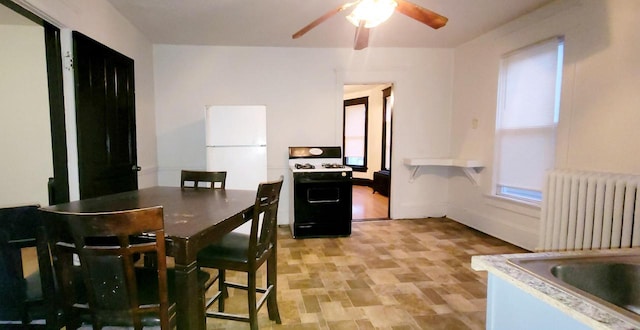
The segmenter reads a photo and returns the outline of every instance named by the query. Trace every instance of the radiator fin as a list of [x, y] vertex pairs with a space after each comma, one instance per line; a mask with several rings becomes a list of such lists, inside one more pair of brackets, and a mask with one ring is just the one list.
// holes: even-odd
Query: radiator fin
[[538, 251], [555, 251], [601, 249], [636, 247], [640, 246], [640, 197], [638, 193], [638, 185], [640, 181], [640, 176], [632, 175], [566, 170], [553, 170], [548, 173], [544, 191], [541, 215], [540, 235]]

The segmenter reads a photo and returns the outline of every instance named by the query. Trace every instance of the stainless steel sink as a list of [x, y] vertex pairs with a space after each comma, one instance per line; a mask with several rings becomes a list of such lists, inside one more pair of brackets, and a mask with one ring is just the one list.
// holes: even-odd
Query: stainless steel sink
[[596, 255], [594, 256], [583, 256], [516, 258], [509, 259], [509, 263], [530, 273], [539, 278], [552, 283], [564, 290], [596, 303], [617, 313], [629, 319], [635, 323], [640, 323], [640, 255]]

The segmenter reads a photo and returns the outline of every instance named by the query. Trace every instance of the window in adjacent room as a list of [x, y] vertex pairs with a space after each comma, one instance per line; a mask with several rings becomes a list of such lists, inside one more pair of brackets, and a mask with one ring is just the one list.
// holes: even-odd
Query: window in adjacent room
[[382, 145], [381, 170], [390, 170], [391, 164], [391, 124], [392, 112], [393, 100], [392, 96], [391, 87], [383, 89], [383, 108], [382, 131]]
[[556, 37], [504, 55], [501, 62], [498, 101], [498, 112], [496, 126], [496, 195], [531, 202], [540, 202], [542, 198], [542, 191], [546, 171], [554, 167], [556, 127], [558, 122], [563, 60], [563, 38]]
[[366, 155], [367, 145], [367, 121], [368, 97], [363, 97], [344, 101], [344, 161], [345, 165], [352, 167], [354, 171], [366, 171], [367, 167], [367, 159]]

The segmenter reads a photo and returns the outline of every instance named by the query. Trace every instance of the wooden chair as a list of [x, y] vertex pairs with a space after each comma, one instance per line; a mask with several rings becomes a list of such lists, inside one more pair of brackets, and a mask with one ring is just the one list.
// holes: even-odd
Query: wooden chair
[[[54, 281], [51, 262], [48, 251], [38, 205], [21, 206], [0, 208], [0, 329], [32, 329], [36, 328], [49, 329], [60, 329], [61, 311], [56, 303]], [[22, 254], [27, 249], [36, 247], [38, 269], [30, 274], [25, 274]]]
[[[163, 211], [161, 206], [149, 208], [101, 213], [67, 213], [44, 210], [46, 227], [47, 225], [57, 278], [65, 301], [66, 329], [75, 329], [82, 324], [91, 323], [95, 329], [100, 329], [104, 326], [125, 326], [140, 329], [144, 326], [160, 326], [162, 330], [175, 326], [176, 307], [175, 303], [174, 274], [167, 271]], [[73, 268], [71, 254], [78, 253], [82, 273], [83, 283], [73, 283], [68, 270]], [[154, 268], [136, 267], [134, 255], [142, 253], [153, 253], [156, 257]], [[204, 283], [208, 278], [207, 273], [201, 272], [199, 282]], [[85, 289], [87, 294], [81, 294], [79, 287]], [[141, 235], [149, 239], [139, 240]]]
[[[181, 189], [198, 189], [202, 188], [207, 189], [225, 189], [227, 171], [203, 171], [181, 170]], [[218, 277], [216, 275], [211, 277], [209, 282], [205, 286], [205, 291], [207, 291], [215, 282]], [[144, 264], [151, 267], [152, 263], [146, 260]], [[207, 186], [200, 186], [201, 182], [209, 185]]]
[[[215, 189], [217, 188], [221, 189], [225, 189], [225, 184], [227, 173], [226, 171], [211, 172], [205, 171], [197, 171], [181, 170], [181, 189], [190, 188], [198, 189], [201, 188]], [[210, 186], [200, 186], [199, 183], [208, 183]], [[191, 182], [194, 185], [187, 185]]]
[[[206, 303], [206, 316], [210, 317], [249, 322], [251, 329], [258, 329], [258, 322], [257, 313], [266, 300], [269, 313], [269, 318], [279, 324], [281, 323], [276, 297], [277, 285], [276, 279], [277, 247], [277, 216], [279, 197], [282, 185], [283, 177], [276, 181], [259, 184], [251, 220], [251, 231], [249, 235], [236, 232], [232, 232], [226, 235], [219, 241], [202, 250], [198, 255], [198, 266], [219, 269], [218, 281], [219, 285], [219, 292]], [[227, 287], [247, 290], [248, 298], [248, 315], [240, 315], [224, 313], [224, 303]], [[247, 285], [243, 285], [225, 281], [225, 270], [247, 272]], [[256, 272], [266, 261], [267, 267], [266, 288], [257, 288]], [[207, 309], [217, 300], [218, 302], [218, 311], [214, 312]], [[257, 302], [257, 292], [262, 293], [261, 299]]]

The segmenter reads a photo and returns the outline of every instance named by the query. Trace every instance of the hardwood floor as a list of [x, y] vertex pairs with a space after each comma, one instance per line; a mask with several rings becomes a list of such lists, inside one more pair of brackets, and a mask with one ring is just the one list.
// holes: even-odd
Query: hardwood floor
[[[268, 319], [266, 305], [261, 309], [259, 319], [260, 329], [484, 329], [486, 304], [486, 272], [474, 272], [469, 266], [472, 255], [519, 253], [526, 251], [445, 218], [428, 219], [354, 222], [351, 237], [334, 238], [293, 239], [288, 227], [279, 227], [278, 255], [278, 302], [282, 323], [278, 325]], [[207, 318], [207, 330], [230, 329], [249, 329], [246, 323]], [[227, 305], [228, 311], [246, 311], [246, 294], [232, 289]], [[233, 281], [246, 282], [244, 276], [228, 272]], [[259, 277], [264, 281], [264, 271]]]
[[371, 187], [355, 185], [353, 187], [352, 218], [353, 220], [357, 220], [388, 219], [388, 211], [389, 199], [379, 193], [373, 193], [373, 189]]

